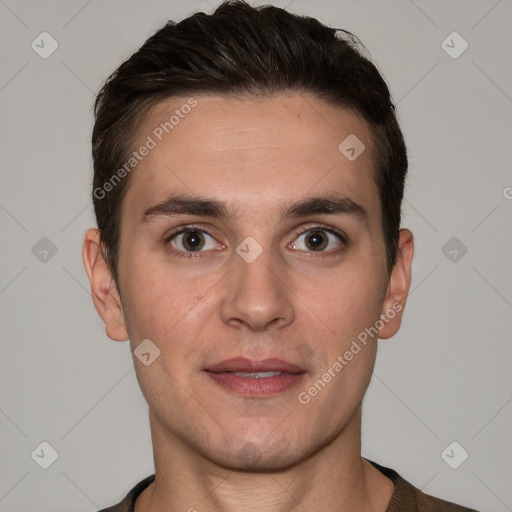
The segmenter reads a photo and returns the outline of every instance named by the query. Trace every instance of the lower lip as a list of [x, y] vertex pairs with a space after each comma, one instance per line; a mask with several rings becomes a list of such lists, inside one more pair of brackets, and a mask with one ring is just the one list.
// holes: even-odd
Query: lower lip
[[276, 376], [263, 378], [251, 378], [238, 376], [231, 372], [214, 372], [206, 371], [207, 375], [218, 384], [226, 389], [239, 394], [250, 397], [267, 396], [275, 395], [291, 388], [297, 385], [303, 380], [305, 373], [296, 374], [284, 373]]

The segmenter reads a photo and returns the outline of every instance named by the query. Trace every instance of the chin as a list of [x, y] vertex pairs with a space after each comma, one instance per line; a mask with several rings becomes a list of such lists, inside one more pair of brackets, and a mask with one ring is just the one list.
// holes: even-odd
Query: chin
[[255, 444], [249, 442], [237, 452], [222, 453], [215, 457], [209, 454], [209, 459], [214, 463], [219, 466], [232, 471], [255, 473], [281, 472], [295, 466], [302, 461], [302, 457], [296, 453], [287, 452], [275, 453], [262, 453]]
[[[256, 440], [246, 440], [240, 439], [236, 442], [226, 442], [216, 451], [211, 450], [203, 455], [213, 463], [228, 470], [243, 472], [256, 473], [282, 472], [297, 465], [306, 460], [322, 448], [326, 443], [321, 443], [309, 446], [303, 446], [299, 441], [294, 445], [292, 439], [283, 437], [270, 440], [266, 437]], [[307, 441], [312, 442], [311, 437]]]

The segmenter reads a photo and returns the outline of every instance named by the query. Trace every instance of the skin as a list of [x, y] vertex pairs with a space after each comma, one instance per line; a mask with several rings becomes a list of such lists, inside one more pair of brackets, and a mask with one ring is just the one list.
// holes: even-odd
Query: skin
[[[136, 511], [273, 511], [385, 511], [393, 491], [393, 483], [361, 457], [361, 403], [372, 374], [377, 348], [375, 337], [305, 406], [297, 399], [298, 393], [311, 387], [364, 330], [398, 304], [402, 309], [379, 330], [381, 340], [397, 333], [410, 284], [414, 241], [410, 231], [401, 229], [396, 264], [388, 275], [369, 127], [359, 115], [316, 98], [296, 93], [263, 99], [196, 95], [197, 105], [137, 166], [122, 206], [119, 286], [114, 282], [102, 252], [98, 230], [90, 229], [84, 238], [83, 259], [90, 281], [94, 304], [105, 323], [107, 335], [115, 341], [130, 339], [132, 351], [146, 338], [160, 348], [160, 355], [149, 367], [134, 359], [138, 379], [149, 408], [157, 480], [136, 501]], [[202, 369], [237, 355], [257, 359], [276, 357], [300, 366], [308, 372], [299, 386], [270, 397], [245, 397], [229, 391], [212, 381]], [[190, 214], [152, 216], [144, 223], [144, 211], [176, 194], [213, 198], [223, 203], [235, 216], [226, 219]], [[292, 202], [332, 194], [344, 195], [367, 210], [365, 220], [353, 214], [314, 214], [291, 219], [281, 215]], [[139, 147], [158, 125], [189, 99], [174, 98], [157, 104], [144, 118], [135, 147]], [[191, 224], [211, 235], [203, 250], [187, 258], [182, 236], [167, 240], [178, 228]], [[351, 133], [365, 143], [367, 149], [353, 162], [340, 153], [337, 146]], [[254, 238], [264, 251], [249, 264], [235, 250], [248, 235]], [[319, 223], [346, 234], [347, 244], [328, 232], [317, 234], [327, 247], [311, 246], [311, 232]]]

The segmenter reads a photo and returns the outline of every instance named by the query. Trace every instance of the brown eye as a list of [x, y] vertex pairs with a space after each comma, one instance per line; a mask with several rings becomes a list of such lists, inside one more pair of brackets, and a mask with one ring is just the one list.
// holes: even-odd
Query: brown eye
[[310, 231], [305, 238], [306, 246], [310, 249], [316, 251], [320, 251], [326, 248], [328, 243], [328, 238], [324, 232], [320, 231]]
[[334, 251], [344, 245], [344, 241], [341, 235], [329, 229], [311, 229], [304, 232], [292, 243], [292, 249], [301, 251], [322, 252], [329, 252]]
[[185, 233], [182, 239], [182, 243], [186, 250], [195, 251], [199, 250], [203, 247], [205, 242], [204, 237], [201, 232], [197, 231], [192, 231]]
[[170, 238], [170, 242], [173, 247], [179, 251], [186, 252], [197, 252], [205, 250], [215, 249], [218, 245], [214, 238], [202, 230], [190, 229], [175, 234]]

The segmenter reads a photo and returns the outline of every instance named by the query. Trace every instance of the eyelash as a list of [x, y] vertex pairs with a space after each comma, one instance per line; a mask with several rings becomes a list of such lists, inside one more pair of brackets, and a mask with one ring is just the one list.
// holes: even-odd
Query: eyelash
[[[342, 246], [338, 248], [325, 253], [323, 251], [316, 253], [316, 256], [327, 257], [338, 254], [348, 245], [348, 241], [347, 237], [344, 233], [324, 224], [319, 223], [312, 226], [305, 227], [295, 234], [294, 240], [302, 235], [311, 231], [323, 231], [337, 236]], [[178, 235], [192, 231], [198, 231], [206, 234], [214, 239], [216, 238], [205, 229], [197, 225], [192, 224], [183, 226], [178, 230], [165, 237], [165, 246], [169, 245], [172, 239]], [[205, 251], [190, 252], [175, 250], [173, 250], [173, 254], [179, 257], [191, 258], [196, 257], [202, 257], [201, 253]], [[314, 253], [316, 251], [308, 251]]]
[[[172, 233], [169, 236], [165, 237], [165, 246], [170, 245], [171, 240], [178, 235], [192, 231], [198, 231], [207, 234], [214, 239], [216, 239], [208, 231], [201, 227], [193, 224], [182, 226], [179, 230]], [[173, 255], [180, 257], [191, 258], [196, 257], [202, 257], [202, 251], [196, 252], [189, 252], [176, 250], [172, 250]]]
[[310, 251], [306, 251], [310, 254], [314, 254], [314, 257], [327, 257], [339, 255], [348, 245], [348, 238], [345, 233], [342, 232], [324, 224], [318, 223], [317, 224], [310, 226], [305, 227], [295, 234], [295, 239], [306, 233], [314, 231], [321, 231], [335, 235], [338, 239], [340, 243], [340, 247], [331, 250], [326, 252], [322, 251], [320, 252]]

